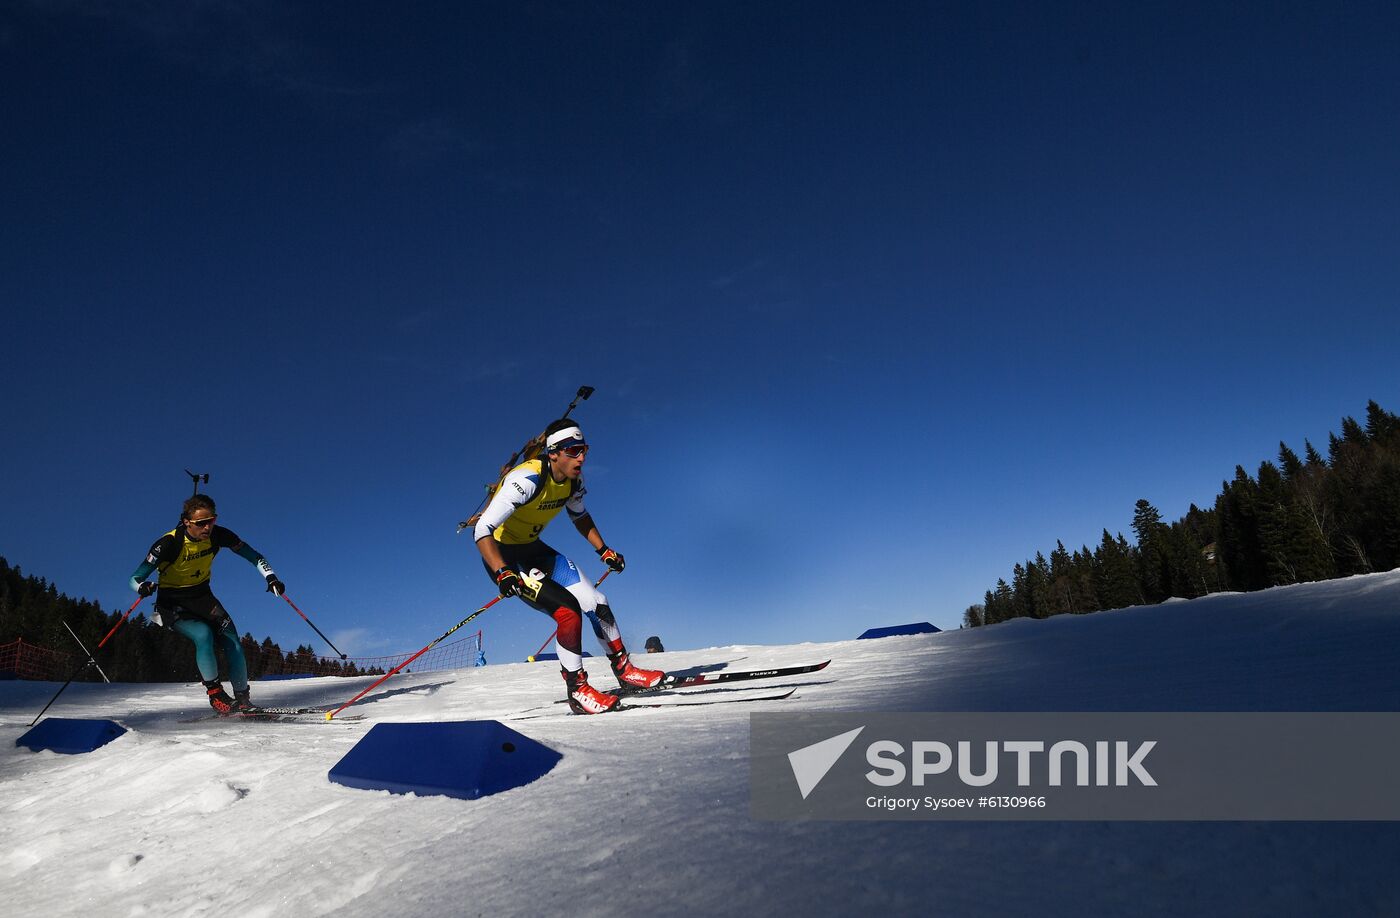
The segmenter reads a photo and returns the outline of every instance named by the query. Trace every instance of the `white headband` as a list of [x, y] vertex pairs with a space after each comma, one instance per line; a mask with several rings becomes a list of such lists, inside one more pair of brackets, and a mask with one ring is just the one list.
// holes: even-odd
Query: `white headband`
[[547, 450], [552, 451], [558, 448], [560, 445], [572, 440], [582, 443], [585, 442], [583, 434], [580, 428], [575, 426], [556, 431], [547, 438]]

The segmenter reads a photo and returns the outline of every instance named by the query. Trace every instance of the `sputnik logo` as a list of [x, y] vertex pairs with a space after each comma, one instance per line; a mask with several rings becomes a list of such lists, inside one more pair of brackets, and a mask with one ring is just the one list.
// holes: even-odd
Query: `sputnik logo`
[[788, 754], [788, 758], [803, 799], [807, 798], [863, 730], [863, 726], [853, 730], [802, 748]]

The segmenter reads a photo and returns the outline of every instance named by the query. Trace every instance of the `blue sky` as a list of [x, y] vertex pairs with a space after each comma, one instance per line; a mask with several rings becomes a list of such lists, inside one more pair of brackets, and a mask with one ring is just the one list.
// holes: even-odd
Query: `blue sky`
[[[1372, 398], [1397, 411], [1400, 273], [1400, 14], [1394, 6], [867, 4], [192, 4], [21, 2], [0, 10], [0, 287], [6, 439], [0, 454], [0, 555], [71, 593], [126, 607], [126, 577], [190, 491], [183, 469], [209, 472], [223, 522], [268, 555], [299, 605], [351, 655], [416, 650], [494, 594], [468, 536], [452, 534], [508, 454], [591, 384], [598, 393], [575, 412], [590, 437], [589, 502], [604, 535], [630, 563], [606, 588], [631, 643], [656, 633], [674, 648], [846, 638], [872, 626], [923, 620], [948, 628], [1017, 562], [1063, 539], [1071, 548], [1128, 527], [1136, 499], [1148, 498], [1170, 519], [1212, 500], [1222, 480], [1310, 437], [1316, 445]], [[218, 563], [213, 584], [242, 630], [293, 645], [316, 637], [236, 556]], [[482, 617], [491, 659], [520, 659], [548, 636], [550, 621], [514, 602]], [[600, 574], [589, 548], [560, 520], [547, 540]]]

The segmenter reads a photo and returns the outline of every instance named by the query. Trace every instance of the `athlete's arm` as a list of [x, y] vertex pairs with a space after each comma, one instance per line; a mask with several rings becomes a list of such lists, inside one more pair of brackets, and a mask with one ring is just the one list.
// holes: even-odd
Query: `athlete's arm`
[[502, 482], [476, 524], [474, 531], [477, 548], [493, 574], [506, 565], [494, 535], [495, 530], [504, 524], [517, 509], [530, 501], [536, 495], [539, 485], [538, 474], [519, 466], [510, 472]]
[[474, 530], [474, 536], [478, 543], [504, 524], [517, 509], [530, 501], [535, 495], [539, 486], [539, 474], [522, 467], [518, 467], [510, 472], [502, 482], [478, 520]]
[[588, 492], [580, 479], [579, 486], [566, 503], [565, 508], [571, 521], [577, 530], [595, 550], [601, 550], [605, 544], [584, 502], [584, 496]]
[[477, 540], [476, 544], [485, 562], [493, 573], [505, 566], [504, 559], [499, 548], [499, 544], [490, 533]]
[[[232, 531], [219, 527], [216, 523], [211, 539], [215, 546], [221, 548], [229, 548], [255, 566], [268, 584], [269, 588], [277, 595], [281, 595], [281, 582], [263, 554], [239, 538]], [[274, 590], [274, 584], [279, 588]]]
[[595, 550], [599, 551], [604, 548], [605, 543], [590, 514], [586, 513], [582, 516], [572, 520], [576, 529]]
[[179, 547], [175, 537], [168, 534], [158, 539], [150, 548], [146, 557], [138, 566], [133, 573], [129, 581], [130, 588], [134, 591], [140, 592], [141, 583], [153, 572], [159, 567], [174, 560], [178, 552]]

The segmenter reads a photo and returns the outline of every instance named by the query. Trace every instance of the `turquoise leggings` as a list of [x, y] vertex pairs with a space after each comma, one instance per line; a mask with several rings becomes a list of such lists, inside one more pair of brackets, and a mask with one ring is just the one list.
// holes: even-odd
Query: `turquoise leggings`
[[222, 629], [215, 631], [208, 623], [190, 618], [182, 618], [173, 624], [173, 629], [194, 643], [197, 663], [202, 678], [207, 682], [219, 679], [219, 669], [215, 649], [216, 641], [223, 651], [228, 664], [230, 680], [235, 691], [245, 691], [248, 687], [247, 664], [239, 641], [235, 634]]

